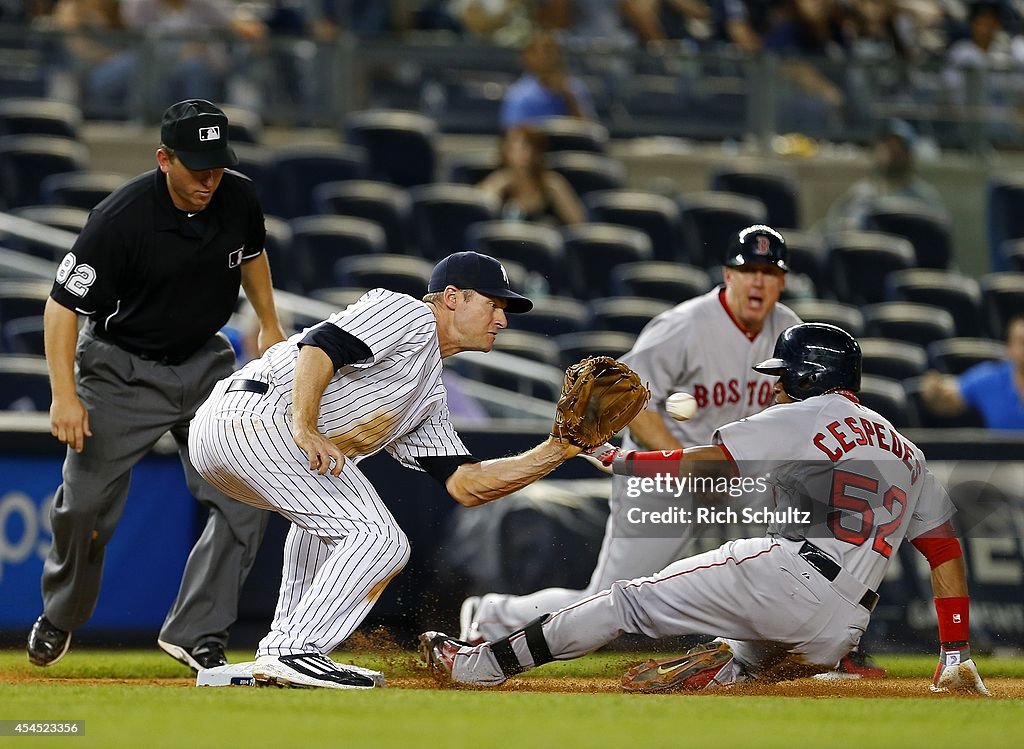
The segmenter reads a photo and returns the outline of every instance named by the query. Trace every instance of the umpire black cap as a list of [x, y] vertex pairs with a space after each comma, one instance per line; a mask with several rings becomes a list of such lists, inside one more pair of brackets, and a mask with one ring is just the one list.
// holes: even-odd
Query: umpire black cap
[[771, 264], [784, 271], [788, 271], [788, 252], [784, 238], [779, 232], [765, 225], [753, 225], [739, 231], [732, 239], [723, 264], [728, 267], [737, 267], [753, 264]]
[[163, 114], [161, 126], [161, 143], [174, 150], [176, 155], [188, 169], [195, 171], [237, 166], [238, 158], [228, 144], [228, 119], [224, 112], [210, 102], [202, 99], [190, 99], [171, 105]]
[[428, 285], [428, 293], [443, 291], [449, 284], [459, 289], [472, 290], [488, 296], [505, 299], [507, 303], [506, 311], [513, 313], [528, 313], [533, 307], [533, 301], [511, 290], [507, 273], [499, 261], [492, 257], [472, 251], [465, 251], [452, 254], [437, 263], [432, 272]]

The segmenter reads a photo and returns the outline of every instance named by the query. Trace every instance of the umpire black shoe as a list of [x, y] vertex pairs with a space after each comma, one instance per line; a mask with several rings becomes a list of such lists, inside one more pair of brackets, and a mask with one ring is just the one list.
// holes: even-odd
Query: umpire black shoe
[[42, 667], [50, 666], [58, 662], [66, 653], [70, 645], [71, 633], [55, 627], [44, 615], [40, 615], [34, 624], [28, 638], [27, 653], [29, 661], [34, 665]]
[[211, 668], [226, 665], [227, 661], [223, 644], [212, 640], [201, 643], [190, 650], [180, 646], [158, 639], [158, 646], [174, 659], [196, 672], [202, 669]]

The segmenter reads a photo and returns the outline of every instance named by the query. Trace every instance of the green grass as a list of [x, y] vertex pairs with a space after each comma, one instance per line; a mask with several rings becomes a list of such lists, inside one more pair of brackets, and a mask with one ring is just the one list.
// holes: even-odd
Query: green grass
[[[840, 747], [903, 749], [974, 745], [988, 749], [1020, 745], [1024, 701], [942, 698], [923, 691], [920, 698], [897, 699], [756, 697], [724, 694], [647, 696], [632, 695], [390, 689], [359, 692], [325, 690], [195, 689], [184, 685], [189, 673], [158, 652], [75, 651], [47, 672], [29, 667], [22, 651], [0, 652], [0, 719], [86, 720], [85, 736], [56, 738], [0, 738], [0, 746], [133, 747], [341, 747], [471, 747], [475, 749], [545, 747], [639, 747]], [[638, 656], [613, 653], [553, 664], [523, 678], [615, 676]], [[918, 656], [880, 659], [894, 677], [915, 677], [924, 688], [935, 660]], [[980, 659], [979, 666], [986, 677], [1024, 677], [1024, 659]], [[350, 661], [385, 670], [391, 677], [411, 674], [413, 659], [382, 659], [360, 654]], [[169, 679], [166, 684], [131, 683], [142, 679]], [[108, 679], [104, 684], [84, 684], [74, 679]], [[232, 653], [232, 660], [245, 660], [247, 653]]]

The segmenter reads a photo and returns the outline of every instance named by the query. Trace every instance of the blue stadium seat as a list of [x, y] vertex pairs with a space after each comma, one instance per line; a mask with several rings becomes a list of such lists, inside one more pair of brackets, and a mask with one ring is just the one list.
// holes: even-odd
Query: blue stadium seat
[[339, 182], [329, 182], [317, 186], [312, 194], [318, 213], [349, 216], [371, 220], [381, 225], [385, 233], [388, 250], [395, 253], [406, 252], [409, 243], [410, 199], [405, 191], [387, 182], [363, 180], [350, 180]]
[[573, 271], [577, 273], [572, 285], [575, 297], [587, 299], [612, 295], [611, 273], [616, 266], [626, 263], [651, 260], [653, 256], [650, 240], [646, 234], [636, 229], [608, 224], [576, 224], [561, 230], [566, 256]]
[[865, 333], [865, 323], [863, 314], [857, 307], [836, 301], [815, 299], [795, 300], [787, 302], [787, 306], [805, 322], [819, 322], [831, 324], [841, 328], [856, 338], [862, 337]]
[[589, 356], [609, 356], [617, 359], [630, 350], [635, 342], [636, 336], [632, 334], [619, 331], [603, 331], [586, 330], [578, 332], [560, 335], [555, 338], [560, 354], [560, 364], [563, 369]]
[[713, 170], [710, 182], [710, 189], [744, 195], [760, 200], [765, 206], [767, 224], [779, 230], [790, 228], [795, 229], [801, 226], [799, 214], [798, 183], [794, 175], [788, 172], [774, 169], [732, 166], [722, 166]]
[[498, 200], [491, 194], [472, 186], [440, 183], [431, 185], [424, 185], [410, 189], [412, 241], [424, 257], [436, 261], [454, 252], [466, 250], [466, 235], [469, 227], [477, 223], [496, 220], [499, 212]]
[[1024, 179], [1016, 175], [1004, 175], [991, 178], [988, 184], [986, 195], [986, 224], [990, 258], [990, 266], [993, 272], [1008, 271], [1007, 260], [1002, 252], [1003, 244], [1008, 239], [1024, 238]]
[[584, 199], [590, 221], [626, 226], [644, 231], [650, 239], [655, 260], [676, 261], [681, 259], [683, 251], [682, 219], [678, 205], [670, 198], [654, 193], [624, 190], [591, 191]]
[[725, 192], [703, 191], [686, 193], [678, 197], [678, 202], [681, 208], [686, 246], [678, 259], [705, 268], [721, 265], [730, 242], [737, 232], [753, 224], [764, 224], [767, 218], [767, 212], [762, 202], [751, 197]]
[[864, 374], [889, 378], [895, 380], [903, 380], [919, 376], [925, 372], [928, 367], [928, 355], [923, 347], [909, 342], [879, 338], [861, 338], [859, 342], [863, 356], [862, 370]]
[[94, 172], [72, 172], [50, 175], [42, 180], [40, 190], [42, 201], [48, 205], [73, 207], [90, 210], [110, 194], [127, 182], [128, 178], [120, 175]]
[[890, 273], [914, 267], [915, 258], [912, 245], [904, 238], [879, 232], [849, 231], [828, 235], [827, 240], [829, 249], [828, 262], [831, 272], [831, 286], [840, 301], [855, 304], [867, 304], [880, 302], [885, 299], [885, 281]]
[[888, 299], [892, 301], [907, 301], [928, 304], [945, 309], [952, 313], [956, 328], [956, 336], [981, 336], [984, 329], [982, 316], [981, 291], [977, 281], [958, 272], [921, 268], [892, 272], [886, 280]]
[[42, 204], [41, 183], [47, 176], [69, 172], [84, 171], [88, 169], [88, 151], [84, 145], [74, 140], [52, 136], [0, 136], [0, 199], [7, 208]]
[[79, 141], [82, 118], [81, 110], [72, 104], [55, 100], [39, 98], [6, 98], [0, 102], [0, 136], [15, 135], [42, 136], [54, 136]]
[[403, 187], [410, 187], [428, 184], [434, 181], [437, 165], [437, 128], [433, 120], [419, 113], [393, 110], [370, 110], [351, 114], [345, 122], [346, 141], [365, 148], [369, 155], [370, 178], [387, 181]]
[[594, 153], [574, 151], [549, 153], [546, 160], [549, 167], [565, 178], [579, 196], [583, 197], [594, 191], [620, 189], [624, 187], [626, 178], [625, 166], [619, 161], [604, 155]]
[[573, 332], [582, 331], [585, 327], [589, 318], [589, 313], [585, 304], [575, 298], [553, 296], [534, 298], [534, 307], [530, 313], [516, 316], [514, 323], [515, 329], [538, 333], [551, 337]]
[[1006, 336], [1006, 325], [1012, 315], [1024, 312], [1024, 272], [998, 272], [984, 275], [979, 282], [982, 292], [982, 304], [989, 335], [1002, 341]]
[[342, 258], [386, 252], [385, 234], [378, 224], [364, 219], [339, 216], [306, 216], [290, 220], [292, 268], [300, 289], [307, 293], [319, 288], [343, 285], [336, 282], [335, 269], [337, 262]]
[[348, 287], [375, 288], [379, 287], [407, 294], [418, 299], [425, 295], [433, 266], [430, 262], [420, 258], [394, 254], [384, 254], [349, 257], [342, 260], [337, 264], [336, 277], [339, 285]]
[[524, 222], [499, 220], [472, 224], [467, 228], [465, 247], [490, 255], [503, 261], [509, 260], [517, 262], [544, 278], [550, 292], [556, 294], [572, 291], [569, 281], [574, 275], [566, 270], [568, 262], [564, 250], [561, 235], [555, 230], [548, 227]]
[[936, 341], [928, 346], [927, 351], [931, 367], [946, 374], [959, 375], [977, 364], [989, 361], [1000, 361], [1007, 357], [1007, 349], [1005, 343], [987, 338], [974, 338], [958, 337]]
[[955, 327], [952, 315], [946, 310], [930, 305], [907, 302], [883, 302], [864, 307], [865, 327], [868, 336], [900, 340], [926, 347], [933, 342], [955, 336]]
[[41, 315], [14, 319], [3, 322], [1, 329], [5, 352], [12, 354], [34, 356], [45, 356], [43, 321], [43, 317]]
[[667, 302], [639, 297], [616, 296], [590, 300], [588, 304], [591, 317], [587, 327], [593, 330], [603, 330], [624, 332], [637, 336], [648, 323], [659, 314], [673, 306]]
[[950, 223], [947, 217], [913, 200], [892, 196], [876, 199], [864, 219], [863, 229], [882, 232], [906, 238], [914, 248], [915, 266], [923, 268], [945, 269], [950, 266], [952, 259], [952, 239]]
[[678, 263], [655, 261], [643, 261], [617, 265], [611, 272], [611, 291], [617, 295], [642, 297], [656, 299], [676, 304], [705, 293], [711, 289], [712, 283], [707, 273], [702, 269]]
[[324, 183], [365, 178], [368, 170], [367, 155], [363, 149], [349, 146], [324, 146], [295, 146], [276, 150], [270, 155], [267, 165], [263, 198], [265, 212], [288, 219], [316, 214], [317, 210], [313, 197], [314, 188]]
[[607, 128], [597, 122], [573, 117], [550, 117], [537, 124], [537, 128], [546, 136], [547, 153], [570, 151], [603, 154], [607, 152], [609, 136]]
[[0, 411], [20, 411], [47, 412], [50, 406], [51, 396], [49, 377], [46, 360], [42, 357], [11, 355], [0, 355]]

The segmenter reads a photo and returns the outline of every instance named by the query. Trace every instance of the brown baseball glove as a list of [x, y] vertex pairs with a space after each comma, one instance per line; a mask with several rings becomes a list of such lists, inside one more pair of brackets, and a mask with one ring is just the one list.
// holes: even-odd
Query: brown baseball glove
[[562, 390], [557, 404], [552, 435], [584, 448], [593, 448], [606, 442], [616, 433], [631, 422], [644, 407], [650, 396], [649, 391], [630, 367], [610, 357], [598, 356], [586, 358], [566, 370]]

